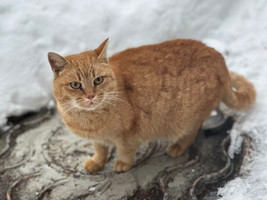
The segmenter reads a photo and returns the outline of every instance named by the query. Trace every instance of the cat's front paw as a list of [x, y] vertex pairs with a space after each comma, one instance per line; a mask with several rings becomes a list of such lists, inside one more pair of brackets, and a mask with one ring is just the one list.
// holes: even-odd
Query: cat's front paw
[[89, 159], [86, 161], [85, 162], [83, 166], [86, 171], [90, 172], [94, 172], [98, 171], [102, 169], [104, 165], [102, 166], [93, 161], [93, 159]]
[[133, 165], [134, 164], [129, 164], [124, 162], [120, 160], [117, 160], [114, 165], [114, 167], [115, 171], [120, 172], [129, 170]]
[[167, 153], [170, 157], [175, 158], [182, 155], [185, 151], [186, 150], [182, 148], [179, 144], [175, 143], [168, 147]]

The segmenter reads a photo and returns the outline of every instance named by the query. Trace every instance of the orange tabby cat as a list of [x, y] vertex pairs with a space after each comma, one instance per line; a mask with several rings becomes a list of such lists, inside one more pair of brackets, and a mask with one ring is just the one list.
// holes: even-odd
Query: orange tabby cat
[[[97, 49], [65, 57], [59, 55], [55, 53], [49, 53], [48, 58], [54, 74], [54, 93], [58, 109], [67, 127], [74, 133], [80, 136], [94, 141], [95, 155], [84, 163], [84, 169], [90, 172], [97, 171], [104, 167], [107, 159], [109, 145], [116, 145], [119, 156], [114, 166], [116, 171], [125, 171], [130, 169], [134, 163], [136, 149], [141, 143], [155, 139], [170, 139], [174, 141], [167, 151], [171, 157], [181, 156], [194, 140], [204, 121], [222, 100], [229, 107], [237, 110], [246, 108], [254, 103], [256, 95], [253, 85], [243, 77], [234, 73], [229, 74], [224, 59], [220, 53], [198, 41], [190, 40], [174, 40], [158, 44], [129, 49], [118, 53], [108, 59], [106, 51], [108, 40], [105, 40]], [[232, 87], [236, 88], [235, 92]]]

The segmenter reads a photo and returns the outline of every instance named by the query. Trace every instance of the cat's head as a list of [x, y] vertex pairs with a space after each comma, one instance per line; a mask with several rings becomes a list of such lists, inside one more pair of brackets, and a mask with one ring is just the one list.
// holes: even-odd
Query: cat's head
[[63, 112], [68, 112], [74, 109], [80, 109], [90, 111], [102, 108], [112, 103], [112, 101], [116, 98], [117, 90], [117, 85], [114, 74], [109, 64], [106, 51], [107, 49], [108, 38], [96, 49], [77, 54], [64, 57], [52, 52], [48, 53], [48, 59], [54, 74], [54, 80], [53, 84], [55, 97]]

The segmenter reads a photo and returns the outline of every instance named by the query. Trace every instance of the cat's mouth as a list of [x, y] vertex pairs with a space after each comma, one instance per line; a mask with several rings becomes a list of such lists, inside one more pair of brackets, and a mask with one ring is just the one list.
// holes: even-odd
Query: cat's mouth
[[115, 99], [116, 100], [120, 100], [120, 98], [119, 98], [112, 93], [107, 93], [109, 94], [100, 94], [96, 95], [93, 99], [83, 98], [79, 98], [75, 100], [76, 107], [83, 110], [92, 111], [98, 108], [103, 108], [103, 106], [112, 105], [113, 105]]
[[90, 111], [95, 110], [101, 103], [101, 99], [97, 98], [95, 99], [90, 100], [88, 99], [80, 99], [76, 100], [77, 108], [78, 106], [81, 110], [82, 109]]
[[83, 109], [89, 110], [93, 110], [97, 107], [98, 103], [93, 101], [85, 100], [83, 101], [77, 102], [78, 107], [82, 108]]

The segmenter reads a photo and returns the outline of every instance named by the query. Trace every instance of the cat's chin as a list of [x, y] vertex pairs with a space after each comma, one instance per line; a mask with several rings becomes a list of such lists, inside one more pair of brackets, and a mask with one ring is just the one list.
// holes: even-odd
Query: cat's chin
[[83, 110], [88, 111], [95, 111], [97, 109], [94, 107], [92, 108], [83, 108]]
[[95, 103], [93, 104], [84, 105], [80, 106], [82, 105], [77, 105], [77, 108], [84, 111], [93, 111], [97, 110], [100, 106], [101, 103], [96, 103], [98, 104]]

